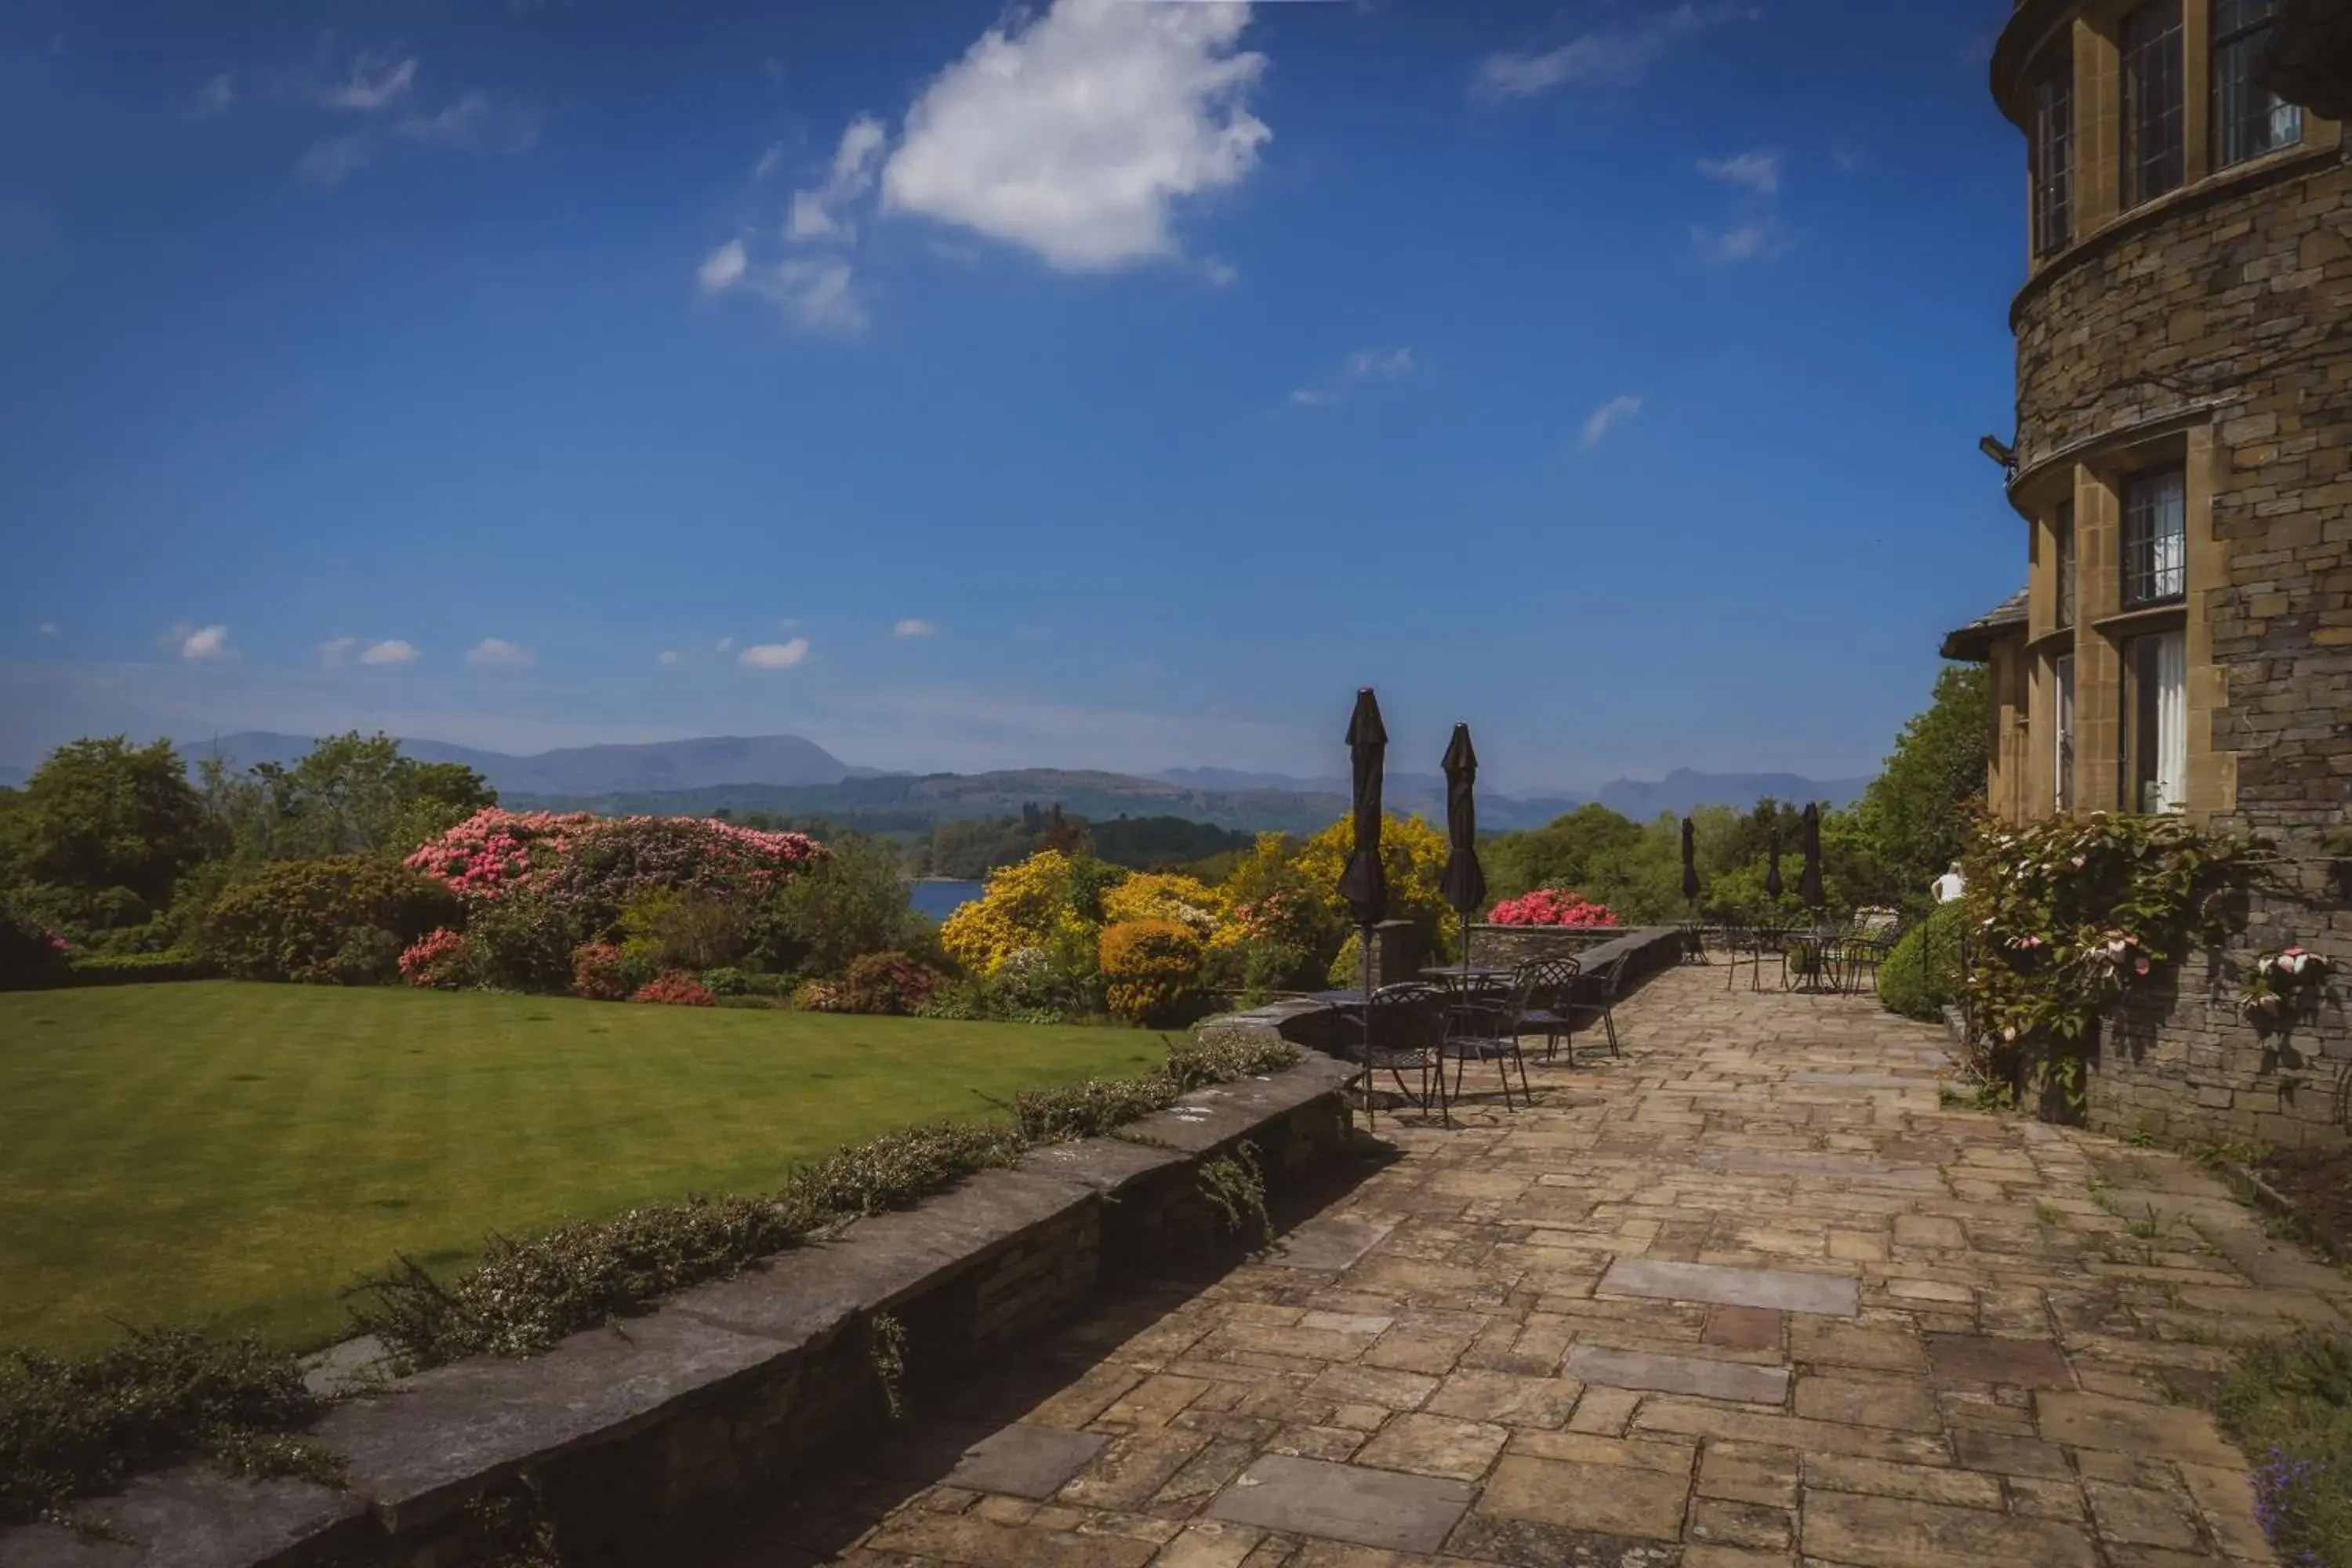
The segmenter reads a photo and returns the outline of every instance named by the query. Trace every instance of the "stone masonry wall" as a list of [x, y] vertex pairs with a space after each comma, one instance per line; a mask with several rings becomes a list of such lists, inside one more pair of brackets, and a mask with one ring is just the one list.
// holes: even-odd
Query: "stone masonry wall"
[[2148, 1127], [2176, 1139], [2248, 1135], [2283, 1145], [2343, 1140], [2352, 1048], [2340, 987], [2285, 1035], [2258, 1034], [2237, 1011], [2235, 963], [2293, 942], [2330, 956], [2340, 976], [2352, 973], [2352, 918], [2323, 836], [2352, 826], [2352, 158], [2332, 146], [2286, 157], [2273, 167], [2188, 191], [2147, 215], [2125, 219], [2025, 289], [2014, 309], [2019, 365], [2018, 447], [2024, 469], [2076, 449], [2095, 464], [2101, 442], [2169, 417], [2212, 432], [2210, 525], [2220, 578], [2200, 584], [2218, 691], [2191, 693], [2192, 709], [2210, 708], [2210, 744], [2226, 784], [2213, 826], [2274, 837], [2289, 858], [2290, 894], [2256, 900], [2246, 937], [2217, 962], [2193, 958], [2161, 995], [2138, 999], [2109, 1025], [2087, 1091], [2095, 1124]]

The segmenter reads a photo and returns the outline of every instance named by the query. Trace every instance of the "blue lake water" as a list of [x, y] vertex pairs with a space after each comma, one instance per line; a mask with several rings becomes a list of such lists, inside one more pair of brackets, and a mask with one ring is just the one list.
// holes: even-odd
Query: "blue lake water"
[[978, 899], [985, 889], [980, 881], [937, 879], [919, 879], [909, 883], [911, 902], [915, 910], [935, 920], [942, 921], [964, 903]]

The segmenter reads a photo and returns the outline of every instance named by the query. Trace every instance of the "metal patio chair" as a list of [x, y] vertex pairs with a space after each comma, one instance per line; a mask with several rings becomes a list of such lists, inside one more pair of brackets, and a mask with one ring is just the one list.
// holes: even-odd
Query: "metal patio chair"
[[[1600, 1018], [1612, 1057], [1622, 1056], [1613, 1021], [1613, 1005], [1621, 982], [1627, 956], [1622, 953], [1596, 968], [1580, 973], [1570, 989], [1564, 1013], [1572, 1025], [1577, 1019]], [[1574, 1062], [1573, 1037], [1569, 1038], [1570, 1067]], [[1565, 1036], [1572, 1036], [1572, 1028], [1562, 1031]]]
[[[1527, 984], [1528, 996], [1519, 1019], [1520, 1029], [1528, 1033], [1541, 1032], [1546, 1035], [1546, 1061], [1555, 1058], [1560, 1041], [1569, 1036], [1572, 1020], [1569, 1008], [1573, 989], [1582, 969], [1579, 961], [1572, 956], [1530, 960], [1519, 965], [1514, 980]], [[1570, 1065], [1573, 1066], [1572, 1047]]]
[[1510, 1076], [1513, 1064], [1518, 1068], [1522, 1098], [1531, 1102], [1531, 1090], [1518, 1037], [1529, 1003], [1532, 981], [1523, 971], [1507, 980], [1490, 977], [1468, 979], [1455, 987], [1447, 1012], [1447, 1034], [1441, 1047], [1441, 1057], [1454, 1062], [1454, 1083], [1450, 1096], [1458, 1100], [1468, 1064], [1474, 1060], [1496, 1063], [1507, 1110], [1514, 1109]]
[[[1389, 1072], [1403, 1100], [1421, 1110], [1434, 1100], [1448, 1123], [1442, 1048], [1447, 1033], [1449, 995], [1442, 987], [1420, 983], [1406, 983], [1376, 989], [1360, 1009], [1343, 1016], [1355, 1031], [1353, 1041], [1343, 1041], [1336, 1054], [1361, 1068], [1354, 1079], [1363, 1089], [1368, 1130], [1376, 1125], [1375, 1073]], [[1406, 1088], [1405, 1072], [1420, 1074], [1420, 1092]]]

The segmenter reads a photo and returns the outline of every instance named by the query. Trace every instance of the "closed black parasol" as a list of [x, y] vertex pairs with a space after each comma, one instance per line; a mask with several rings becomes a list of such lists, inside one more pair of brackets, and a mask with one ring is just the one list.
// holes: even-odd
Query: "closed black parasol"
[[[1369, 687], [1359, 692], [1345, 740], [1350, 751], [1352, 779], [1352, 847], [1337, 888], [1359, 928], [1372, 928], [1387, 917], [1387, 901], [1381, 852], [1383, 767], [1387, 737], [1374, 693]], [[1369, 956], [1369, 933], [1364, 943]]]
[[1472, 916], [1486, 899], [1486, 883], [1475, 847], [1475, 780], [1478, 763], [1466, 724], [1457, 723], [1442, 762], [1446, 785], [1449, 855], [1439, 887], [1449, 906], [1460, 916], [1463, 926], [1463, 962], [1465, 973], [1469, 963], [1469, 928]]
[[1692, 818], [1686, 817], [1681, 822], [1680, 841], [1682, 866], [1682, 894], [1686, 901], [1695, 901], [1700, 892], [1700, 884], [1695, 863], [1695, 831]]
[[1819, 910], [1824, 903], [1822, 873], [1822, 858], [1819, 809], [1815, 803], [1808, 803], [1802, 816], [1803, 869], [1801, 876], [1800, 893], [1801, 901], [1810, 910]]
[[1769, 834], [1768, 844], [1768, 871], [1765, 882], [1765, 890], [1768, 897], [1777, 900], [1782, 894], [1782, 883], [1780, 871], [1780, 845], [1778, 831], [1775, 827]]

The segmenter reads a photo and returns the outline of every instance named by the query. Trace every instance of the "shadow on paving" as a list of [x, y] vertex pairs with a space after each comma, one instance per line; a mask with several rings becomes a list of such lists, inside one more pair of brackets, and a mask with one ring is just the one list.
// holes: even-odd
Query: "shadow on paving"
[[[699, 1531], [691, 1556], [680, 1557], [678, 1544], [641, 1561], [646, 1567], [796, 1568], [836, 1558], [885, 1518], [949, 1479], [971, 1451], [1053, 1401], [1077, 1390], [1110, 1351], [1152, 1328], [1210, 1287], [1251, 1261], [1278, 1256], [1269, 1250], [1193, 1263], [1160, 1278], [1115, 1287], [1048, 1338], [1012, 1352], [1018, 1364], [992, 1371], [962, 1369], [907, 1390], [908, 1410], [901, 1426], [827, 1464], [808, 1467], [777, 1481], [772, 1497]], [[1276, 1199], [1271, 1212], [1279, 1247], [1303, 1235], [1300, 1228], [1375, 1174], [1404, 1157], [1402, 1151], [1360, 1133], [1346, 1161]], [[990, 1489], [1020, 1490], [1001, 1472], [1039, 1463], [1058, 1470], [1048, 1494], [1106, 1443], [1094, 1437], [1081, 1453], [1039, 1455], [997, 1450]], [[1055, 1431], [1053, 1436], [1072, 1440], [1087, 1435]], [[1042, 1436], [1053, 1429], [1023, 1428]]]

